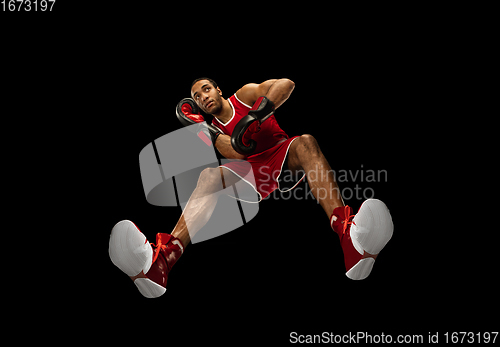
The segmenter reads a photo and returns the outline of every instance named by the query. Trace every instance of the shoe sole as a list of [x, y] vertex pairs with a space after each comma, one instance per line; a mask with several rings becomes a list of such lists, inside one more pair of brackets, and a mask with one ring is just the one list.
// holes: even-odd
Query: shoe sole
[[152, 281], [145, 276], [151, 265], [153, 252], [151, 246], [147, 241], [146, 237], [137, 227], [134, 223], [128, 220], [124, 220], [117, 223], [113, 228], [111, 232], [109, 244], [109, 255], [113, 264], [130, 277], [142, 295], [148, 298], [155, 298], [160, 296], [167, 292], [165, 288]]
[[138, 275], [142, 271], [146, 274], [149, 269], [152, 259], [152, 249], [145, 236], [137, 227], [134, 223], [128, 220], [124, 220], [117, 223], [112, 229], [109, 242], [109, 255], [113, 264], [130, 277]]
[[367, 199], [361, 206], [353, 220], [355, 224], [351, 225], [351, 238], [356, 249], [362, 249], [364, 252], [362, 259], [349, 270], [346, 274], [347, 277], [354, 280], [362, 280], [369, 276], [372, 270], [377, 256], [391, 238], [393, 233], [393, 225], [392, 218], [386, 205], [381, 201], [377, 199]]
[[134, 280], [134, 283], [137, 287], [139, 291], [144, 297], [149, 298], [157, 298], [164, 294], [166, 292], [166, 288], [163, 287], [145, 277], [143, 278], [138, 278]]

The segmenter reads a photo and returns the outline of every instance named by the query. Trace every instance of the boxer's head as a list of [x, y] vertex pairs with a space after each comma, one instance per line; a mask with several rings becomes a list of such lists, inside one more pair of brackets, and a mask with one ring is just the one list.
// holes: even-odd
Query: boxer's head
[[209, 78], [199, 78], [192, 82], [191, 89], [191, 96], [202, 111], [208, 114], [217, 114], [221, 110], [222, 106], [222, 93], [216, 82]]

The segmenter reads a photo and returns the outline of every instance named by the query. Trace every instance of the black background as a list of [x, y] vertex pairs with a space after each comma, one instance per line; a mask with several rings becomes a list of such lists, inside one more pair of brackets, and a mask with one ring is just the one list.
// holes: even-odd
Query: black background
[[[123, 77], [123, 92], [116, 95], [116, 103], [105, 116], [112, 125], [108, 130], [109, 156], [99, 169], [103, 202], [99, 231], [102, 235], [105, 293], [106, 300], [119, 312], [128, 312], [129, 307], [152, 310], [151, 316], [188, 341], [262, 341], [264, 336], [273, 343], [286, 343], [292, 330], [300, 334], [343, 333], [358, 331], [392, 334], [423, 334], [426, 340], [429, 332], [452, 330], [487, 330], [488, 325], [474, 317], [488, 305], [492, 291], [491, 283], [483, 289], [486, 295], [469, 297], [467, 293], [471, 276], [474, 283], [481, 283], [474, 266], [463, 258], [463, 253], [454, 249], [453, 230], [434, 216], [441, 212], [437, 198], [442, 192], [432, 187], [436, 177], [429, 156], [428, 138], [433, 133], [418, 123], [426, 122], [426, 90], [420, 89], [427, 71], [407, 68], [412, 59], [395, 62], [384, 57], [367, 59], [363, 56], [337, 57], [331, 53], [318, 54], [308, 63], [294, 63], [295, 51], [276, 49], [257, 53], [264, 63], [253, 65], [251, 59], [240, 60], [229, 50], [226, 55], [234, 58], [233, 64], [221, 64], [216, 55], [198, 59], [180, 72], [174, 67], [163, 67], [164, 72], [157, 76], [154, 62], [132, 81]], [[358, 282], [347, 279], [337, 235], [330, 229], [324, 211], [312, 200], [267, 200], [260, 204], [258, 216], [238, 230], [200, 244], [190, 245], [169, 276], [167, 293], [158, 300], [144, 300], [128, 278], [115, 268], [106, 257], [106, 240], [113, 225], [121, 219], [132, 219], [152, 241], [156, 232], [171, 232], [180, 214], [180, 209], [150, 206], [145, 200], [138, 167], [138, 153], [149, 142], [180, 127], [172, 112], [177, 101], [189, 94], [190, 81], [199, 76], [208, 76], [216, 80], [226, 98], [247, 82], [261, 82], [269, 78], [288, 77], [297, 84], [292, 96], [276, 113], [279, 124], [290, 135], [313, 134], [333, 168], [339, 170], [387, 170], [387, 183], [342, 182], [340, 188], [372, 187], [376, 198], [384, 201], [390, 209], [395, 227], [393, 238], [377, 260], [374, 270], [368, 279]], [[362, 201], [354, 199], [345, 201], [357, 211]]]
[[[16, 222], [30, 235], [51, 235], [44, 274], [33, 290], [38, 314], [54, 307], [62, 309], [61, 322], [92, 316], [87, 322], [70, 326], [82, 339], [105, 334], [105, 340], [135, 339], [144, 343], [258, 343], [287, 344], [292, 330], [302, 334], [369, 332], [376, 334], [426, 334], [437, 331], [490, 331], [496, 328], [488, 316], [497, 309], [491, 252], [481, 252], [484, 244], [472, 222], [450, 224], [461, 217], [465, 204], [446, 191], [462, 188], [446, 165], [453, 144], [436, 129], [451, 100], [448, 87], [455, 83], [452, 31], [425, 33], [422, 24], [406, 30], [375, 20], [373, 24], [354, 22], [339, 24], [339, 13], [305, 28], [302, 16], [290, 17], [275, 12], [273, 24], [214, 17], [194, 23], [184, 18], [173, 20], [168, 8], [161, 8], [159, 17], [137, 5], [125, 8], [70, 8], [57, 2], [60, 9], [44, 17], [32, 13], [6, 21], [6, 50], [12, 60], [4, 62], [4, 70], [15, 74], [5, 85], [10, 89], [18, 120], [32, 134], [35, 155], [28, 157], [29, 167], [38, 169], [36, 201], [28, 207], [30, 218], [46, 221], [35, 231], [24, 221]], [[387, 182], [369, 183], [356, 181], [340, 183], [340, 188], [371, 187], [392, 213], [395, 235], [377, 259], [372, 274], [364, 281], [351, 281], [346, 276], [338, 236], [330, 229], [326, 215], [314, 200], [266, 200], [260, 204], [258, 216], [242, 227], [212, 240], [189, 246], [170, 274], [166, 294], [154, 301], [143, 298], [128, 277], [112, 265], [107, 252], [110, 230], [119, 220], [131, 219], [152, 242], [157, 232], [171, 232], [180, 215], [180, 208], [150, 206], [145, 200], [137, 158], [144, 145], [180, 127], [173, 110], [179, 100], [189, 95], [190, 81], [203, 75], [216, 80], [226, 99], [247, 82], [259, 83], [270, 78], [290, 78], [297, 85], [289, 100], [275, 113], [279, 124], [290, 135], [313, 134], [334, 170], [387, 170]], [[344, 201], [356, 211], [363, 201], [353, 199]], [[73, 271], [59, 271], [59, 266], [72, 267]], [[18, 93], [30, 91], [29, 99]]]

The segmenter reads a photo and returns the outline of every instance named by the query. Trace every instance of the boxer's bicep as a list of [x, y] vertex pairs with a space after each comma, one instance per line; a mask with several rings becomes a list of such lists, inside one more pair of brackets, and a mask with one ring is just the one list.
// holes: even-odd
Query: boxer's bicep
[[247, 105], [252, 106], [260, 96], [266, 96], [271, 86], [278, 80], [274, 79], [269, 80], [265, 81], [261, 84], [251, 83], [245, 85], [236, 92], [236, 95], [238, 99]]

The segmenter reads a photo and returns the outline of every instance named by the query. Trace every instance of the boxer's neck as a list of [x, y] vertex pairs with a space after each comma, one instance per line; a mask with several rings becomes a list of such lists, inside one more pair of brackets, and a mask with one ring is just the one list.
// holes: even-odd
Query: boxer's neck
[[213, 116], [217, 118], [220, 122], [224, 124], [228, 122], [231, 118], [233, 115], [233, 110], [228, 100], [222, 98], [222, 106], [221, 110], [217, 113], [214, 113]]

